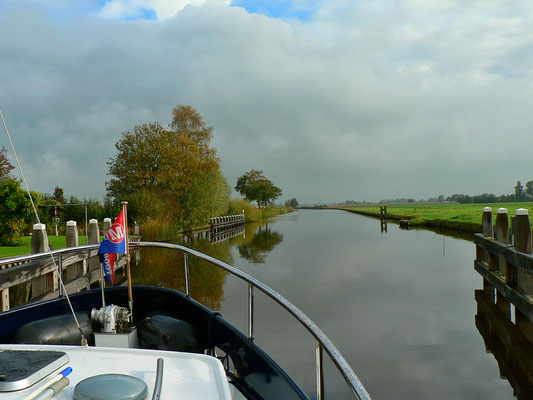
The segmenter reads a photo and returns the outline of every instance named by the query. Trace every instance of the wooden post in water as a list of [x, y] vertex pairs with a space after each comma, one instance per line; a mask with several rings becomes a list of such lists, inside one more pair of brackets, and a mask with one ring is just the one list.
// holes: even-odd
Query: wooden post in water
[[[513, 229], [515, 249], [518, 251], [530, 254], [532, 253], [532, 234], [528, 211], [529, 210], [521, 208], [515, 211], [514, 225]], [[514, 276], [514, 282], [508, 282], [512, 285], [515, 285], [527, 293], [533, 293], [533, 279], [532, 275], [522, 269], [515, 269]], [[518, 327], [528, 338], [533, 339], [533, 323], [517, 309], [515, 311], [515, 322]]]
[[[33, 229], [31, 243], [31, 253], [33, 254], [46, 252], [50, 250], [46, 228], [46, 224], [33, 224]], [[57, 280], [57, 272], [54, 272], [38, 277], [32, 280], [31, 287], [31, 297], [34, 298], [47, 292], [49, 288], [53, 289]]]
[[[497, 214], [495, 230], [495, 239], [499, 242], [508, 245], [511, 243], [510, 236], [509, 221], [508, 214], [508, 210], [504, 208], [500, 208], [497, 210]], [[516, 279], [516, 267], [509, 265], [505, 259], [502, 256], [498, 261], [498, 266], [497, 270], [503, 274], [507, 283], [513, 284]]]
[[[516, 250], [523, 253], [532, 254], [532, 234], [528, 211], [529, 210], [521, 208], [515, 211], [514, 241]], [[516, 285], [527, 293], [533, 293], [533, 276], [520, 268], [516, 273]]]
[[[486, 207], [483, 209], [482, 224], [482, 235], [486, 237], [492, 237], [493, 235], [492, 209], [490, 207]], [[476, 245], [476, 258], [480, 261], [488, 261], [488, 252], [484, 250], [481, 246]]]

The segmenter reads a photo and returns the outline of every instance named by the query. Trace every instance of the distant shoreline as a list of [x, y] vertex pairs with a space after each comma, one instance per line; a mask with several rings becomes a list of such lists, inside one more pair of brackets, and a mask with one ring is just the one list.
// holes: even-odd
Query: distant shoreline
[[[469, 204], [449, 203], [423, 203], [387, 204], [387, 213], [384, 219], [386, 221], [400, 224], [408, 228], [423, 228], [452, 230], [467, 233], [474, 233], [481, 232], [481, 224], [483, 208], [488, 207], [492, 208], [495, 222], [496, 212], [498, 208], [507, 208], [509, 217], [513, 216], [516, 208], [524, 208], [533, 212], [533, 202], [510, 202], [508, 203]], [[359, 205], [355, 206], [341, 205], [306, 207], [298, 207], [301, 209], [315, 209], [322, 210], [327, 209], [344, 211], [379, 219], [381, 218], [380, 206], [384, 205], [375, 204], [373, 205]]]

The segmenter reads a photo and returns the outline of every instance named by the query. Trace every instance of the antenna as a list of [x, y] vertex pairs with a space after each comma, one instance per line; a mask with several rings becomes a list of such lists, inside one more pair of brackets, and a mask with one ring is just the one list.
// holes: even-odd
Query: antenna
[[[0, 109], [0, 115], [13, 153], [24, 184], [30, 200], [34, 212], [35, 214], [36, 220], [40, 225], [40, 219], [35, 205], [21, 165], [6, 122], [1, 107]], [[87, 340], [84, 335], [71, 303], [69, 297], [62, 279], [62, 270], [58, 274], [60, 285], [65, 296], [81, 336], [81, 342], [82, 346], [87, 346]], [[52, 251], [48, 243], [48, 248], [46, 252], [49, 254], [57, 271], [58, 267], [52, 253]]]

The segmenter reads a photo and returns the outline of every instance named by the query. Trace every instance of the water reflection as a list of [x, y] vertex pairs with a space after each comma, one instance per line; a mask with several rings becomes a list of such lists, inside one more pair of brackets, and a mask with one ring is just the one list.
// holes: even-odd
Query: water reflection
[[210, 239], [212, 243], [216, 243], [228, 240], [235, 237], [243, 235], [245, 238], [245, 229], [244, 225], [243, 225], [233, 229], [221, 232], [213, 233], [212, 234], [211, 232]]
[[238, 245], [239, 255], [250, 262], [255, 264], [264, 263], [268, 254], [280, 243], [283, 241], [283, 235], [277, 231], [271, 229], [268, 224], [260, 226], [252, 237], [252, 238], [243, 243]]
[[489, 290], [475, 290], [475, 297], [477, 308], [477, 314], [475, 318], [475, 324], [485, 343], [487, 351], [492, 353], [498, 364], [501, 377], [507, 379], [513, 388], [513, 395], [520, 399], [531, 399], [533, 392], [533, 324], [526, 317], [520, 316], [517, 310], [514, 324], [511, 319], [511, 308], [509, 302], [499, 295], [495, 302], [494, 289]]
[[[170, 288], [185, 292], [184, 255], [180, 252], [163, 249], [149, 248], [143, 248], [141, 258], [132, 265], [132, 278], [134, 284], [152, 285]], [[189, 271], [190, 293], [194, 299], [214, 310], [220, 310], [224, 295], [223, 287], [228, 273], [194, 257], [189, 257]], [[199, 238], [187, 244], [191, 247], [229, 264], [233, 264], [233, 258], [230, 250], [232, 245], [227, 241], [213, 244], [206, 238]]]

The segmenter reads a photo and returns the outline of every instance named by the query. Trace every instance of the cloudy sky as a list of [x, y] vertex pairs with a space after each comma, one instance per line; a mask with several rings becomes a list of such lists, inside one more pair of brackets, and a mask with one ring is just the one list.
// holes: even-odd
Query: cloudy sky
[[[412, 197], [417, 199], [457, 193], [511, 193], [517, 180], [533, 181], [533, 2], [509, 0], [333, 0], [329, 1], [297, 0], [0, 0], [0, 102], [32, 190], [51, 193], [56, 185], [80, 197], [104, 197], [108, 168], [106, 162], [115, 155], [115, 144], [123, 132], [139, 124], [158, 121], [167, 126], [173, 106], [186, 103], [196, 108], [215, 131], [214, 143], [222, 162], [222, 170], [232, 187], [244, 172], [257, 168], [284, 190], [284, 199], [295, 197], [303, 203]], [[8, 146], [6, 134], [0, 133], [0, 146]]]

